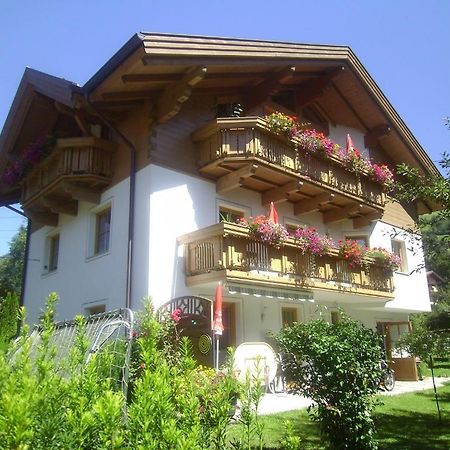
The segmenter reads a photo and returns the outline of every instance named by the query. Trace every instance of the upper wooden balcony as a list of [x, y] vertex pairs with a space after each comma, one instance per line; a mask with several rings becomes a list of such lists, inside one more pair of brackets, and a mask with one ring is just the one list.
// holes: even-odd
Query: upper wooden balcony
[[38, 222], [50, 225], [56, 224], [59, 212], [77, 216], [78, 200], [82, 200], [99, 203], [101, 191], [112, 182], [112, 156], [116, 146], [113, 142], [94, 137], [77, 137], [71, 138], [58, 139], [50, 155], [38, 164], [21, 182], [22, 187], [21, 202], [27, 214]]
[[293, 202], [295, 215], [320, 210], [326, 223], [353, 217], [355, 227], [363, 226], [380, 217], [385, 205], [385, 195], [381, 185], [371, 180], [367, 174], [357, 175], [344, 167], [336, 157], [327, 158], [297, 150], [298, 143], [294, 139], [290, 140], [269, 130], [264, 119], [257, 117], [242, 117], [238, 118], [219, 118], [197, 130], [192, 136], [194, 141], [198, 143], [198, 162], [200, 172], [217, 180], [217, 191], [221, 193], [242, 186], [262, 193], [262, 204], [287, 200]]
[[187, 286], [219, 281], [251, 283], [270, 287], [301, 288], [311, 288], [380, 297], [387, 299], [393, 298], [393, 272], [375, 264], [373, 260], [368, 259], [368, 269], [357, 267], [350, 267], [347, 261], [339, 256], [338, 250], [332, 249], [324, 256], [315, 256], [302, 254], [294, 238], [290, 238], [279, 248], [264, 243], [253, 238], [246, 227], [224, 222], [178, 237], [178, 242], [184, 246], [186, 282]]

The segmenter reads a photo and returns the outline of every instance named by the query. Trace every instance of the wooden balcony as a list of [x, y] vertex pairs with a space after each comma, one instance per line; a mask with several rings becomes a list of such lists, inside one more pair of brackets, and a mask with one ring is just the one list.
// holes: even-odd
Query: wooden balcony
[[251, 237], [246, 227], [229, 223], [224, 222], [178, 237], [178, 242], [184, 246], [186, 281], [187, 285], [195, 285], [219, 280], [262, 284], [266, 286], [313, 288], [388, 298], [393, 298], [393, 272], [381, 266], [370, 264], [368, 270], [359, 267], [351, 268], [347, 261], [340, 257], [337, 250], [330, 250], [328, 254], [321, 256], [304, 255], [300, 251], [294, 239], [290, 237], [281, 248], [275, 248]]
[[356, 227], [363, 226], [380, 217], [385, 204], [385, 195], [380, 184], [373, 182], [366, 173], [358, 176], [341, 165], [337, 158], [326, 158], [296, 149], [297, 144], [295, 139], [289, 140], [269, 130], [264, 119], [256, 117], [245, 117], [241, 118], [219, 118], [195, 132], [192, 137], [197, 143], [199, 170], [205, 175], [217, 180], [217, 191], [221, 193], [241, 186], [262, 193], [262, 204], [287, 200], [295, 204], [294, 209], [295, 215], [319, 210], [324, 214], [324, 222], [331, 222], [348, 218], [353, 218]]
[[58, 139], [50, 155], [36, 166], [21, 182], [22, 186], [21, 202], [28, 216], [43, 224], [53, 225], [57, 223], [59, 212], [72, 215], [77, 215], [78, 199], [95, 203], [100, 201], [100, 192], [112, 182], [112, 156], [116, 145], [112, 142], [93, 137], [79, 137], [72, 138]]

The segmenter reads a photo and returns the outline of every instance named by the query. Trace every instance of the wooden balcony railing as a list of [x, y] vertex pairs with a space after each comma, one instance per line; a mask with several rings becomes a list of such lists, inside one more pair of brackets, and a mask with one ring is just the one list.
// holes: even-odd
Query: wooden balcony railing
[[185, 267], [187, 284], [192, 285], [221, 280], [228, 280], [249, 282], [272, 286], [305, 288], [305, 287], [338, 291], [388, 298], [393, 298], [393, 272], [381, 266], [369, 264], [367, 269], [349, 266], [348, 262], [339, 256], [338, 251], [333, 249], [323, 256], [315, 256], [301, 253], [294, 239], [290, 238], [279, 248], [264, 243], [251, 237], [246, 227], [229, 223], [223, 222], [183, 236], [177, 240], [185, 246]]
[[22, 203], [25, 208], [35, 209], [38, 204], [40, 209], [45, 200], [59, 198], [63, 199], [70, 195], [70, 186], [76, 186], [79, 191], [96, 194], [110, 184], [112, 176], [112, 153], [115, 148], [115, 143], [94, 137], [80, 137], [74, 138], [58, 139], [56, 145], [49, 156], [35, 167], [22, 181]]
[[[373, 181], [365, 174], [358, 176], [341, 165], [337, 157], [326, 158], [316, 154], [307, 153], [297, 146], [295, 139], [289, 140], [269, 130], [264, 119], [256, 117], [243, 117], [241, 118], [219, 118], [198, 130], [193, 135], [193, 140], [198, 143], [198, 156], [200, 171], [205, 174], [215, 178], [219, 178], [233, 170], [237, 170], [252, 160], [257, 164], [263, 164], [267, 168], [278, 169], [282, 171], [293, 179], [297, 178], [310, 187], [315, 186], [319, 190], [309, 190], [313, 196], [324, 190], [343, 195], [348, 198], [361, 202], [378, 210], [383, 208], [385, 204], [385, 196], [381, 185]], [[275, 175], [267, 170], [262, 170], [256, 177], [260, 182], [250, 183], [248, 187], [263, 191], [268, 189], [275, 181], [275, 186], [290, 181], [286, 179], [283, 180], [279, 173]]]

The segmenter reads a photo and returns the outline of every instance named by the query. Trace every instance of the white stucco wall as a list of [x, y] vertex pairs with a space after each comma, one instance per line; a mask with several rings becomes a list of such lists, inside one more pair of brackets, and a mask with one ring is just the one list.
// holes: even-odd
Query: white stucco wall
[[[56, 310], [58, 319], [71, 319], [77, 314], [84, 313], [85, 308], [99, 303], [104, 304], [107, 310], [125, 307], [126, 265], [126, 247], [128, 223], [128, 181], [123, 181], [107, 191], [102, 195], [101, 204], [111, 201], [111, 239], [109, 252], [96, 257], [89, 257], [93, 253], [89, 250], [93, 212], [99, 206], [84, 202], [79, 202], [78, 216], [74, 217], [60, 214], [58, 227], [42, 227], [31, 235], [24, 301], [30, 323], [35, 323], [40, 315], [46, 297], [53, 291], [58, 293], [60, 300]], [[56, 271], [49, 273], [44, 269], [47, 262], [46, 254], [47, 236], [55, 232], [60, 232], [58, 267]]]

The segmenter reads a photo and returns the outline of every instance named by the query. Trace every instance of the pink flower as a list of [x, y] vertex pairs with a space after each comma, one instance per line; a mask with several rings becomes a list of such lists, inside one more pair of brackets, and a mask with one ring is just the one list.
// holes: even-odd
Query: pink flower
[[181, 311], [180, 309], [176, 309], [171, 313], [171, 317], [175, 322], [179, 322], [181, 319]]

